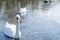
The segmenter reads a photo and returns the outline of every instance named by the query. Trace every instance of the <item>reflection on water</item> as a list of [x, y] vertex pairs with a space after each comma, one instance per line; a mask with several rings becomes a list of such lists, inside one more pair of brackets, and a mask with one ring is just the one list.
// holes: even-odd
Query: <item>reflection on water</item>
[[[25, 6], [27, 9], [27, 11], [33, 10], [31, 12], [35, 10], [35, 9], [40, 11], [44, 12], [48, 11], [51, 7], [51, 6], [55, 5], [52, 3], [44, 3], [44, 1], [38, 0], [40, 1], [32, 0], [34, 1], [30, 0], [25, 0], [27, 1], [21, 1], [21, 7], [23, 7], [25, 5]], [[14, 18], [16, 14], [17, 5], [18, 1], [15, 0], [14, 2], [11, 0], [9, 3], [7, 0], [6, 4], [6, 10], [4, 8], [5, 6], [1, 5], [3, 6], [3, 9], [1, 7], [2, 10], [4, 9], [6, 12], [4, 13], [6, 14], [8, 14], [4, 16], [6, 17], [7, 16], [7, 21], [10, 20], [8, 21], [12, 21], [16, 18]], [[3, 13], [0, 13], [0, 14], [4, 15]], [[15, 5], [14, 3], [15, 1]], [[0, 2], [0, 4], [1, 4], [1, 3]], [[52, 4], [53, 4], [54, 5], [52, 5]], [[12, 17], [13, 17], [13, 18], [12, 19]], [[24, 4], [24, 3], [25, 3], [25, 4]], [[1, 12], [2, 12], [2, 11], [1, 11]]]
[[[26, 4], [23, 4], [23, 5], [26, 5], [24, 6], [25, 7], [27, 8], [27, 14], [24, 17], [23, 21], [22, 21], [22, 24], [21, 24], [22, 37], [21, 40], [60, 40], [60, 36], [59, 36], [60, 34], [59, 33], [60, 33], [59, 29], [60, 30], [60, 27], [59, 26], [60, 26], [60, 15], [59, 15], [60, 13], [59, 10], [60, 10], [60, 3], [54, 2], [53, 3], [44, 3], [44, 0], [43, 1], [39, 0], [39, 1], [33, 0], [34, 1], [30, 0], [30, 1], [26, 0], [25, 2], [27, 1], [27, 3]], [[5, 15], [7, 17], [7, 21], [12, 22], [12, 23], [15, 22], [14, 20], [15, 20], [16, 8], [18, 7], [15, 5], [15, 7], [10, 4], [9, 4], [9, 7], [6, 9], [6, 13], [5, 14], [7, 14], [7, 15]], [[10, 9], [10, 7], [14, 7]], [[3, 6], [3, 9], [5, 10]], [[22, 1], [22, 3], [24, 2]], [[2, 39], [0, 38], [2, 40]], [[28, 3], [28, 4], [27, 3]], [[7, 4], [8, 5], [8, 4]], [[22, 4], [21, 4], [22, 5]], [[7, 7], [7, 6], [6, 6]], [[21, 6], [22, 7], [22, 6]], [[1, 13], [0, 13], [1, 14]], [[3, 14], [2, 14], [3, 15]], [[1, 19], [0, 19], [1, 20]]]
[[5, 14], [4, 16], [5, 12], [5, 8], [6, 10], [5, 5], [7, 3], [3, 2], [2, 5], [2, 7], [0, 13], [0, 19], [4, 19], [4, 18]]

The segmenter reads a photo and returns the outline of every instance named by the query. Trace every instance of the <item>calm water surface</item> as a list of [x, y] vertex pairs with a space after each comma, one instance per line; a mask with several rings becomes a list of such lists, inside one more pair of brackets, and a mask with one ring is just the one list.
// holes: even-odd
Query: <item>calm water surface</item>
[[[21, 25], [21, 29], [22, 35], [21, 40], [60, 40], [60, 10], [59, 12], [60, 8], [60, 3], [57, 1], [56, 1], [52, 3], [43, 3], [45, 2], [38, 0], [40, 1], [35, 1], [37, 0], [33, 1], [29, 0], [31, 1], [27, 1], [27, 4], [24, 4], [27, 6], [23, 6], [27, 8], [27, 12], [25, 16], [23, 16]], [[8, 22], [12, 23], [16, 22], [14, 21], [15, 17], [15, 11], [14, 9], [9, 9], [9, 11], [6, 11], [5, 15], [3, 15], [7, 17], [5, 19], [1, 19], [0, 20], [5, 20], [6, 19]], [[6, 39], [3, 34], [4, 33], [0, 33], [0, 40], [5, 40]], [[0, 21], [1, 25], [0, 23], [1, 28], [4, 28], [2, 26], [2, 22], [3, 23], [5, 23], [1, 21], [1, 23]], [[14, 11], [10, 11], [10, 10], [14, 10]], [[8, 10], [7, 8], [6, 10]], [[21, 3], [21, 5], [22, 5], [22, 4]], [[13, 7], [13, 6], [12, 5], [12, 7]], [[4, 8], [4, 7], [3, 6], [3, 8]], [[2, 30], [2, 29], [1, 29], [1, 30]]]

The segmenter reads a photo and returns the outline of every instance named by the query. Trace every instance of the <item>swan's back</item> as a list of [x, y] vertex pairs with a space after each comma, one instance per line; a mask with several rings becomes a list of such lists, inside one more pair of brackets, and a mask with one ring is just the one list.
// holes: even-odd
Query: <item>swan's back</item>
[[15, 37], [14, 36], [16, 32], [15, 29], [16, 31], [16, 25], [12, 24], [9, 24], [7, 21], [5, 27], [4, 32], [5, 34], [11, 37]]
[[21, 13], [22, 17], [24, 15], [26, 15], [26, 6], [25, 8], [21, 8]]
[[11, 37], [16, 38], [18, 38], [14, 36], [16, 36], [21, 37], [21, 33], [19, 29], [18, 33], [19, 32], [18, 34], [20, 35], [16, 35], [17, 31], [16, 33], [17, 26], [14, 24], [9, 24], [7, 21], [6, 23], [4, 31], [4, 34]]

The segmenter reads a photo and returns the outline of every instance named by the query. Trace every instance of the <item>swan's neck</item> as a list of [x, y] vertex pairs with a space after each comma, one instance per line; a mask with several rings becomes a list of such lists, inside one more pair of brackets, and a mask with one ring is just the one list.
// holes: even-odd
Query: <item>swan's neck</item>
[[16, 23], [16, 32], [20, 31], [20, 23]]
[[19, 38], [21, 33], [20, 32], [20, 18], [19, 17], [15, 18], [17, 19], [16, 27], [16, 31], [15, 36], [17, 38]]
[[18, 35], [20, 35], [19, 31], [20, 33], [20, 23], [16, 23], [16, 30], [15, 37], [17, 38], [21, 37]]

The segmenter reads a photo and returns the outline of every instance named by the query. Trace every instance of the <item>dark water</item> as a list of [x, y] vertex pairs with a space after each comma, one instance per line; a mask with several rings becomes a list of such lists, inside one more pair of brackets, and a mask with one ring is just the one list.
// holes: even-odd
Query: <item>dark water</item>
[[[30, 1], [26, 0], [28, 1], [24, 1], [27, 2], [24, 7], [28, 8], [27, 9], [27, 12], [25, 16], [23, 16], [23, 19], [21, 25], [21, 29], [22, 35], [21, 40], [60, 40], [60, 10], [59, 12], [60, 8], [60, 3], [57, 1], [50, 3], [44, 3], [44, 1], [38, 0], [40, 1], [33, 0], [35, 1], [28, 0]], [[7, 12], [8, 16], [7, 20], [8, 18], [10, 22], [11, 21], [15, 22], [16, 21], [12, 21], [15, 19], [13, 19], [15, 16], [14, 12], [16, 11], [13, 11], [13, 13], [11, 12], [6, 11], [8, 12], [8, 14]], [[0, 40], [5, 40], [6, 39], [3, 34], [4, 33], [0, 33]], [[13, 7], [13, 6], [12, 5], [12, 7]], [[9, 8], [9, 10], [10, 10], [10, 9]], [[11, 13], [13, 14], [10, 14]], [[9, 39], [8, 38], [8, 40], [9, 40]], [[13, 18], [12, 18], [12, 17], [13, 17]], [[10, 19], [11, 19], [11, 20], [10, 20]]]

